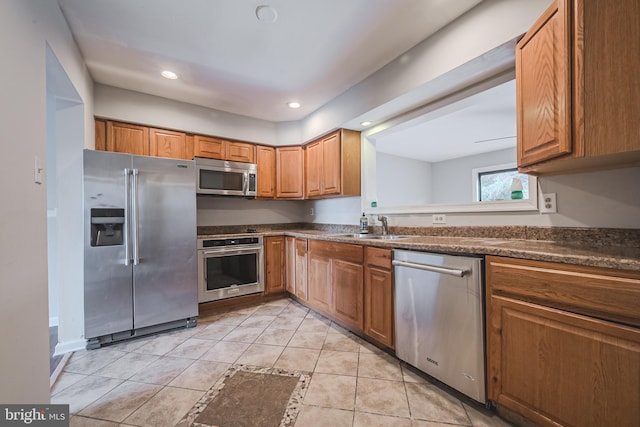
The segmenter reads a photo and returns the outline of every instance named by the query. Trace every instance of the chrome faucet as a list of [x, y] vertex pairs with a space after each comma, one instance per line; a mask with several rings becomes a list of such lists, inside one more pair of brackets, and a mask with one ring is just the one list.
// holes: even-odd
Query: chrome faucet
[[379, 215], [378, 217], [378, 221], [381, 221], [382, 225], [382, 233], [384, 236], [388, 235], [388, 217], [383, 215]]

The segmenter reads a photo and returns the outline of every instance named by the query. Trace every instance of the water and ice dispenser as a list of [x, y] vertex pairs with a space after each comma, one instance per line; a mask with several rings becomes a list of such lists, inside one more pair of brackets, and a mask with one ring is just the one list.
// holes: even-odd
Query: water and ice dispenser
[[123, 245], [123, 241], [125, 217], [124, 209], [114, 208], [92, 208], [90, 213], [91, 231], [91, 246], [108, 246]]

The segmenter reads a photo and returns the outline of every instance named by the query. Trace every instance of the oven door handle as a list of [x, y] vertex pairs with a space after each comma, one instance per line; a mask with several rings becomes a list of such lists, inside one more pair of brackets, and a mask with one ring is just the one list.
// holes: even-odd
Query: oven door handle
[[206, 256], [211, 255], [229, 256], [234, 255], [240, 255], [244, 254], [259, 253], [262, 249], [261, 245], [257, 247], [249, 247], [251, 248], [244, 247], [240, 249], [223, 249], [204, 251], [201, 253]]

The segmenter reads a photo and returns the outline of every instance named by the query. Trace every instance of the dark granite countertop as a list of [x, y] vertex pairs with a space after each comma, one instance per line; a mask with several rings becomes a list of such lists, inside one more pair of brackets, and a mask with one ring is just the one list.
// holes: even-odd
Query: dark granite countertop
[[[336, 228], [327, 230], [302, 229], [266, 230], [258, 230], [257, 235], [268, 236], [278, 236], [282, 235], [336, 242], [358, 244], [385, 248], [462, 254], [493, 255], [525, 259], [555, 262], [598, 267], [640, 271], [640, 245], [635, 232], [631, 231], [631, 238], [619, 244], [612, 244], [608, 241], [595, 239], [590, 234], [588, 239], [577, 240], [539, 240], [523, 238], [507, 238], [504, 233], [496, 232], [490, 234], [502, 237], [477, 237], [430, 235], [413, 235], [405, 239], [388, 240], [362, 239], [342, 236], [339, 234], [354, 232], [351, 228]], [[257, 233], [234, 233], [206, 234], [198, 234], [199, 238], [254, 236]], [[515, 234], [519, 237], [524, 237], [526, 233], [513, 232], [517, 227], [510, 227], [511, 235]], [[474, 233], [481, 236], [489, 233]], [[393, 230], [392, 234], [402, 234]]]

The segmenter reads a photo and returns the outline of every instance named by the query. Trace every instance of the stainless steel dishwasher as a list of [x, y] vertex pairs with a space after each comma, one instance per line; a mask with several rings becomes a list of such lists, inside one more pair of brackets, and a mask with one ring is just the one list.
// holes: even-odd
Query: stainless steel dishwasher
[[402, 360], [479, 402], [486, 403], [482, 281], [482, 258], [467, 257], [400, 250], [394, 250], [396, 355]]

